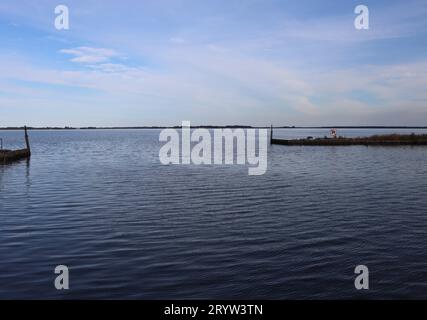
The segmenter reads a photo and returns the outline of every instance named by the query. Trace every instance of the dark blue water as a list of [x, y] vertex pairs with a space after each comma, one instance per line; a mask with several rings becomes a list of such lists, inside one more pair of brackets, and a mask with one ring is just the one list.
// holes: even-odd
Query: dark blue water
[[[427, 147], [297, 147], [269, 146], [267, 174], [260, 176], [249, 176], [246, 166], [162, 166], [157, 155], [160, 147], [157, 130], [114, 130], [106, 131], [30, 131], [33, 153], [31, 160], [0, 167], [0, 298], [148, 298], [152, 299], [217, 298], [319, 299], [360, 298], [367, 299], [390, 298], [427, 298]], [[61, 264], [70, 267], [70, 291], [57, 291], [54, 286], [54, 267]], [[360, 264], [368, 266], [370, 273], [370, 290], [361, 292], [354, 288], [354, 267]], [[280, 130], [276, 136], [291, 137], [328, 134], [327, 130]], [[0, 132], [8, 147], [17, 147], [23, 144], [22, 132]], [[373, 131], [342, 130], [339, 135], [373, 134]]]

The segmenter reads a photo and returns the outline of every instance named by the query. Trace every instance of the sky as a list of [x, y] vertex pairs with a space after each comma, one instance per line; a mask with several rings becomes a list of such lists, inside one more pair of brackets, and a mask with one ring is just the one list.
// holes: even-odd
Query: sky
[[[292, 0], [120, 0], [56, 0], [1, 0], [0, 5], [0, 126], [120, 126], [177, 125], [186, 119], [194, 125], [293, 125], [297, 126], [382, 125], [426, 126], [427, 120], [427, 1], [423, 0], [326, 0], [322, 1]], [[358, 30], [354, 27], [355, 7], [361, 3], [369, 8], [369, 30]], [[69, 30], [55, 29], [55, 8], [65, 4], [69, 10]]]

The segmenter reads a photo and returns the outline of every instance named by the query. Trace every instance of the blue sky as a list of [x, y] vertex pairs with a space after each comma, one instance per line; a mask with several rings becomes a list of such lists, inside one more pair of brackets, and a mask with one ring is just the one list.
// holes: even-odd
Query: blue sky
[[[340, 0], [311, 1], [301, 0], [256, 0], [200, 1], [174, 0], [112, 1], [78, 0], [60, 1], [1, 0], [0, 8], [0, 126], [28, 125], [35, 126], [102, 126], [175, 125], [188, 119], [194, 124], [305, 125], [427, 125], [427, 2], [423, 0], [395, 1], [372, 0], [366, 1]], [[354, 29], [354, 8], [360, 4], [368, 5], [370, 13], [370, 30]], [[70, 30], [56, 30], [54, 8], [60, 4], [68, 5], [70, 13]]]

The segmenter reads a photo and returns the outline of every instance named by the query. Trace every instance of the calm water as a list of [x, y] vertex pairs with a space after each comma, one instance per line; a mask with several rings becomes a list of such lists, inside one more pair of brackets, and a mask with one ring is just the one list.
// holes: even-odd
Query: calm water
[[[158, 130], [100, 131], [30, 131], [33, 153], [31, 160], [0, 167], [0, 298], [224, 298], [314, 299], [325, 298], [427, 298], [427, 147], [299, 147], [271, 146], [268, 152], [268, 172], [262, 176], [249, 176], [246, 166], [161, 166], [158, 157]], [[70, 269], [70, 291], [61, 292], [54, 289], [54, 266], [65, 263]], [[370, 291], [359, 292], [354, 289], [354, 267], [360, 264], [368, 265], [370, 272]], [[276, 137], [325, 136], [326, 130], [276, 130]], [[0, 132], [6, 147], [20, 147], [23, 142], [22, 132]], [[338, 134], [350, 136], [381, 133], [385, 130], [340, 130]]]

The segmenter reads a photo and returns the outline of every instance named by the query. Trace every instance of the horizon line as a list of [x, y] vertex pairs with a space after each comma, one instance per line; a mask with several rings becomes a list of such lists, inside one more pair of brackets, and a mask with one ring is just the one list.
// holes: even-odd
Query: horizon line
[[[331, 128], [346, 129], [427, 129], [427, 126], [406, 126], [402, 125], [398, 126], [379, 125], [357, 126], [359, 125], [350, 126], [341, 125], [321, 126], [274, 126], [273, 125], [267, 126], [234, 125], [195, 125], [190, 128], [200, 128], [217, 129], [226, 128], [243, 128], [250, 129], [248, 128], [259, 129], [263, 128], [290, 129], [327, 129]], [[137, 130], [140, 129], [181, 129], [183, 125], [167, 126], [158, 126], [155, 125], [151, 126], [82, 126], [78, 127], [70, 126], [41, 126], [43, 127], [26, 126], [30, 130], [108, 130], [131, 129]], [[0, 130], [23, 130], [25, 126], [7, 126], [9, 127], [0, 127]]]

